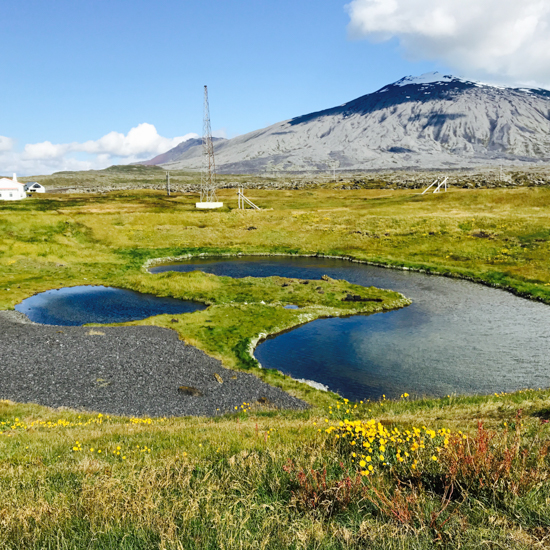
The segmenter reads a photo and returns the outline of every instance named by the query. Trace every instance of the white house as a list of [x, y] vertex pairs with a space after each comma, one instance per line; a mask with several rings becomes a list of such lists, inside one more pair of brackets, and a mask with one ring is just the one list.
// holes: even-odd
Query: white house
[[18, 181], [15, 172], [12, 179], [4, 178], [0, 178], [0, 200], [18, 200], [26, 198], [26, 193], [24, 185]]
[[27, 182], [24, 186], [24, 187], [27, 192], [34, 193], [45, 193], [47, 189], [37, 182]]

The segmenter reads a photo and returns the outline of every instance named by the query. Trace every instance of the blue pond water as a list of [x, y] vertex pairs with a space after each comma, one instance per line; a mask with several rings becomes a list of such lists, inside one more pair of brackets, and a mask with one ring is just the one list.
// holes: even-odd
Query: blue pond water
[[26, 299], [16, 306], [16, 310], [26, 314], [34, 322], [45, 324], [71, 326], [76, 326], [88, 323], [113, 323], [144, 319], [153, 315], [186, 313], [206, 308], [203, 304], [171, 298], [159, 297], [127, 290], [101, 286], [77, 286], [47, 291]]
[[151, 272], [200, 270], [211, 273], [236, 277], [253, 276], [262, 277], [274, 275], [318, 280], [323, 274], [357, 284], [395, 290], [412, 299], [414, 304], [400, 310], [366, 316], [318, 320], [266, 340], [257, 347], [255, 355], [264, 367], [278, 369], [294, 377], [315, 380], [351, 399], [395, 397], [403, 393], [439, 396], [450, 394], [507, 392], [527, 387], [550, 387], [550, 306], [522, 299], [504, 291], [464, 281], [321, 258], [243, 257], [236, 259], [206, 259], [154, 267]]

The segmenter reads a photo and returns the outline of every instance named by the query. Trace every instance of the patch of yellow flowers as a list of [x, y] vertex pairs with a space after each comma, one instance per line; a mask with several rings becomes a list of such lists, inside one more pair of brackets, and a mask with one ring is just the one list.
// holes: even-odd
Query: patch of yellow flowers
[[[0, 421], [0, 435], [10, 436], [19, 431], [26, 431], [30, 429], [44, 429], [49, 430], [54, 429], [65, 428], [84, 427], [92, 425], [101, 425], [106, 421], [111, 421], [110, 415], [105, 416], [100, 413], [96, 416], [85, 420], [78, 416], [76, 421], [70, 421], [62, 418], [55, 421], [34, 420], [28, 423], [17, 417], [11, 420]], [[166, 421], [165, 417], [160, 418], [130, 418], [128, 421], [129, 424], [141, 424], [150, 425]], [[117, 424], [120, 424], [120, 420], [116, 420]]]
[[132, 453], [151, 453], [151, 448], [144, 446], [136, 445], [135, 448], [129, 448], [125, 453], [121, 446], [117, 444], [116, 448], [106, 449], [90, 447], [89, 449], [83, 449], [82, 442], [76, 441], [73, 447], [72, 446], [72, 451], [76, 453], [81, 452], [88, 452], [94, 454], [106, 456], [113, 455], [121, 460], [126, 460], [127, 458], [126, 454]]
[[[344, 452], [350, 452], [352, 462], [358, 465], [360, 474], [367, 477], [382, 468], [398, 469], [402, 470], [407, 469], [411, 474], [430, 463], [438, 462], [441, 451], [448, 446], [451, 432], [445, 428], [434, 430], [424, 426], [407, 429], [389, 428], [373, 419], [365, 420], [356, 420], [345, 418], [336, 424], [328, 426], [323, 432], [333, 435]], [[336, 406], [348, 407], [347, 399], [340, 403]], [[355, 413], [355, 406], [346, 409], [346, 413]], [[325, 422], [329, 422], [328, 417]]]

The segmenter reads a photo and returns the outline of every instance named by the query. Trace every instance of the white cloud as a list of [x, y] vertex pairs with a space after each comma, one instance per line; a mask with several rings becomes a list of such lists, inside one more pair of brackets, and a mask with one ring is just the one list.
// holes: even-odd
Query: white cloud
[[228, 136], [226, 128], [220, 128], [220, 129], [212, 131], [212, 137], [223, 138], [227, 139], [227, 135]]
[[78, 142], [56, 144], [46, 141], [39, 143], [27, 144], [22, 152], [13, 151], [14, 142], [11, 138], [0, 136], [0, 173], [6, 173], [17, 172], [21, 175], [34, 175], [49, 174], [56, 171], [100, 169], [115, 164], [125, 164], [146, 160], [171, 149], [180, 143], [189, 139], [199, 137], [193, 132], [180, 137], [168, 138], [159, 135], [154, 125], [146, 123], [142, 123], [130, 130], [126, 135], [113, 131], [96, 140], [90, 140], [82, 143]]
[[53, 144], [48, 141], [39, 143], [26, 145], [22, 157], [29, 160], [36, 160], [55, 159], [62, 158], [70, 149], [70, 144]]
[[4, 136], [0, 136], [0, 152], [9, 151], [13, 148], [14, 144], [14, 140], [10, 138]]
[[438, 60], [468, 76], [487, 77], [512, 83], [525, 82], [550, 84], [550, 2], [545, 0], [353, 0], [346, 7], [350, 17], [349, 33], [352, 38], [367, 38], [375, 42], [397, 38], [407, 54], [414, 59], [427, 59]]
[[194, 137], [198, 137], [197, 134], [188, 134], [182, 137], [170, 138], [165, 138], [159, 135], [154, 125], [143, 123], [129, 131], [127, 135], [115, 132], [111, 132], [96, 141], [88, 141], [82, 144], [78, 144], [78, 150], [90, 153], [104, 153], [124, 157], [150, 155], [155, 155], [163, 153], [174, 147], [183, 141]]

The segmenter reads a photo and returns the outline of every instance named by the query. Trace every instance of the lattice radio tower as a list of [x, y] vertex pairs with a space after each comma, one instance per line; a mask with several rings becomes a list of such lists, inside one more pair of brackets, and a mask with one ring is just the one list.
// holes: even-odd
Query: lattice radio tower
[[220, 207], [224, 204], [217, 202], [215, 174], [215, 163], [211, 129], [207, 86], [205, 84], [204, 89], [204, 112], [203, 135], [203, 153], [201, 177], [200, 203], [196, 204], [197, 208], [216, 208]]

